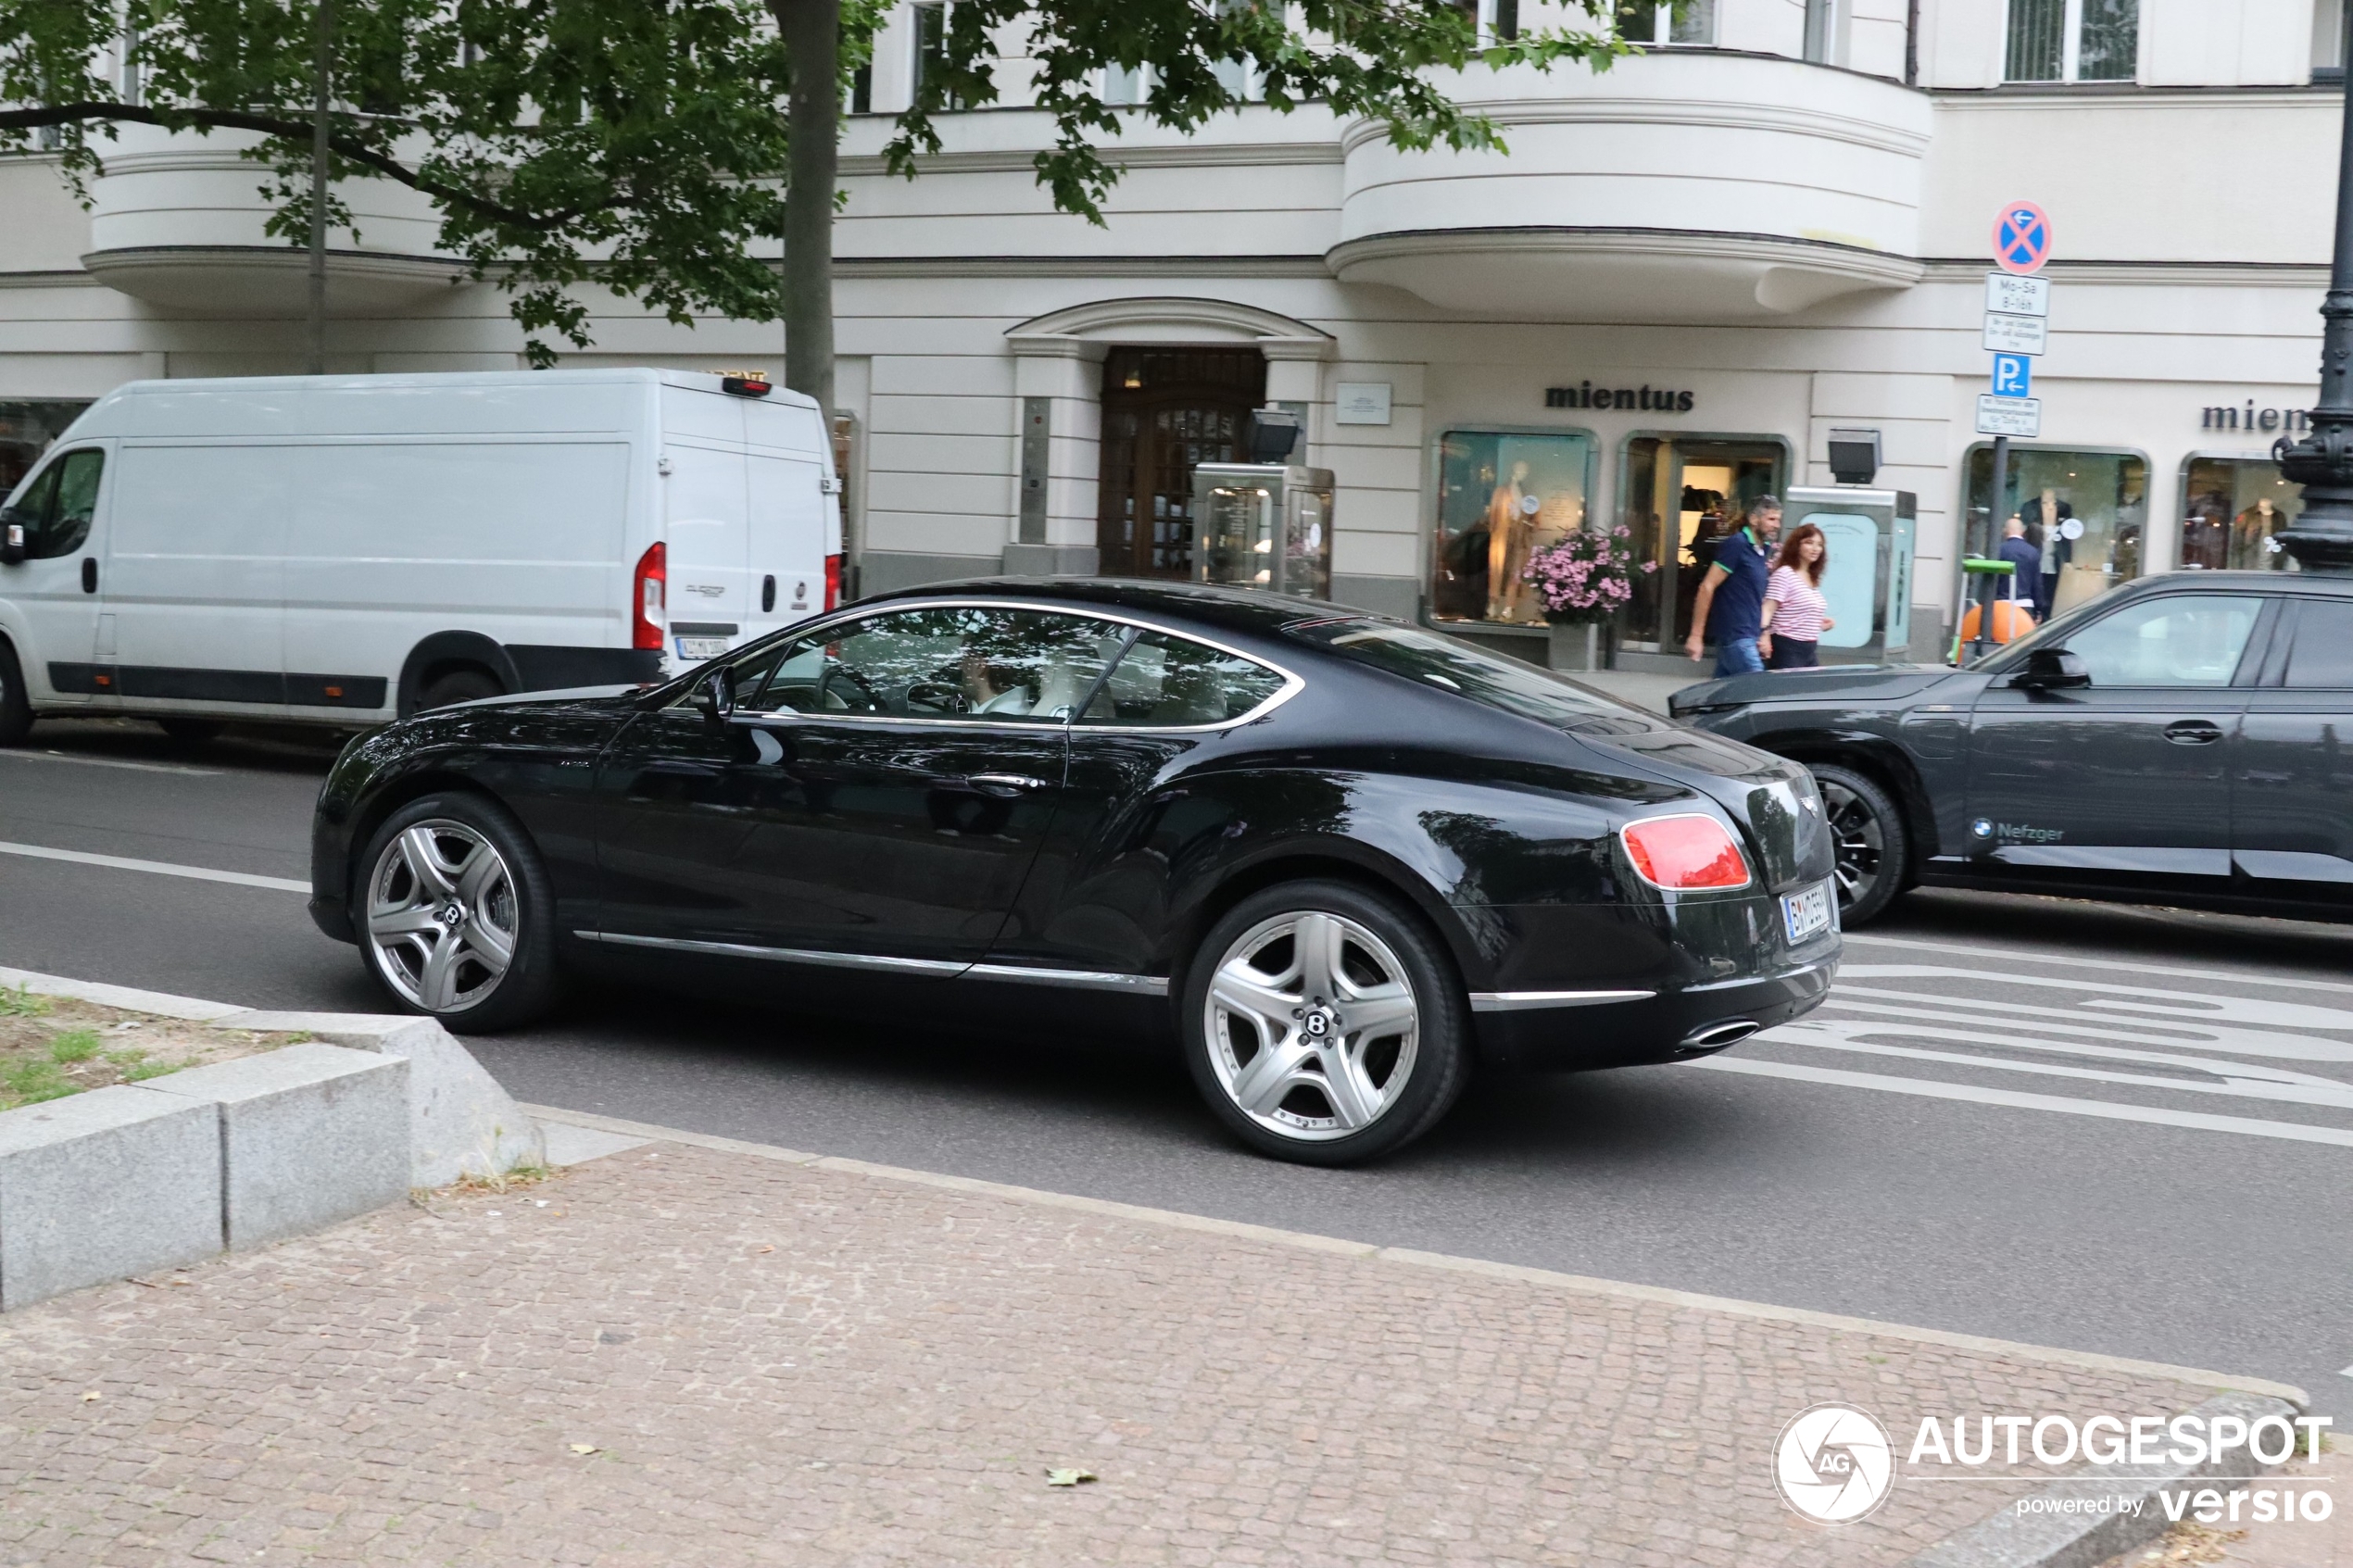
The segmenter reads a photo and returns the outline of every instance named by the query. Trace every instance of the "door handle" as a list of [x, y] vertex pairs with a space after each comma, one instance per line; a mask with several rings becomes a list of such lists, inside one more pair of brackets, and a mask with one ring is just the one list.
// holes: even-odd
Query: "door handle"
[[2204, 746], [2221, 741], [2224, 737], [2221, 729], [2210, 721], [2199, 720], [2183, 720], [2169, 724], [2163, 732], [2166, 740], [2172, 744], [2187, 746]]
[[84, 557], [81, 563], [81, 585], [84, 594], [96, 594], [98, 586], [98, 566], [94, 557]]
[[982, 773], [970, 776], [967, 782], [981, 793], [1000, 797], [1009, 797], [1047, 787], [1047, 781], [1033, 776], [1003, 773]]

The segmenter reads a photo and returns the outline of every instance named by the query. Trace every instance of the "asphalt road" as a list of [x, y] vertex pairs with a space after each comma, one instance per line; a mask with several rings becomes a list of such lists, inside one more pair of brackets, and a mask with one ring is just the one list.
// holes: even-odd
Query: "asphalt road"
[[[1101, 1039], [1036, 1032], [978, 1035], [932, 1015], [837, 1022], [799, 1016], [784, 993], [770, 1006], [593, 989], [546, 1027], [471, 1044], [519, 1098], [731, 1136], [1408, 1247], [2285, 1380], [2309, 1388], [2321, 1411], [2353, 1421], [2353, 929], [1969, 895], [1919, 894], [1851, 945], [1833, 1007], [1704, 1064], [1478, 1084], [1435, 1135], [1378, 1168], [1332, 1173], [1241, 1154], [1220, 1136], [1176, 1065]], [[43, 725], [29, 750], [0, 753], [0, 964], [266, 1007], [380, 1010], [355, 952], [316, 934], [289, 882], [306, 877], [308, 809], [333, 748], [236, 733], [199, 753], [176, 752], [146, 725], [91, 721]], [[111, 856], [257, 879], [220, 882], [25, 853]]]

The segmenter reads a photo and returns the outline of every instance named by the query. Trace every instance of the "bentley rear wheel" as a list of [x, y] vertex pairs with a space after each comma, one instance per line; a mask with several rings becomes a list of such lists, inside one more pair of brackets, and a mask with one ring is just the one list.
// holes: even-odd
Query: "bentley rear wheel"
[[1428, 1131], [1453, 1103], [1466, 1075], [1469, 1031], [1466, 998], [1447, 958], [1418, 918], [1377, 895], [1343, 883], [1302, 882], [1274, 887], [1244, 900], [1208, 934], [1188, 972], [1181, 1020], [1189, 1063], [1202, 1094], [1220, 1121], [1254, 1149], [1284, 1159], [1322, 1165], [1350, 1164], [1390, 1152]]

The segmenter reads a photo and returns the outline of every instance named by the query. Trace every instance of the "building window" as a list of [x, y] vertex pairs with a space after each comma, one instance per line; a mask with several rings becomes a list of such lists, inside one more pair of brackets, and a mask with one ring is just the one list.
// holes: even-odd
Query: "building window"
[[854, 114], [871, 113], [872, 108], [873, 66], [870, 60], [856, 67], [853, 72], [849, 106], [849, 111]]
[[1129, 68], [1114, 65], [1105, 69], [1102, 102], [1114, 107], [1139, 107], [1148, 101], [1152, 79], [1151, 68], [1147, 66]]
[[0, 401], [0, 498], [5, 498], [30, 471], [51, 445], [89, 405], [89, 401]]
[[[917, 4], [912, 8], [914, 27], [913, 80], [915, 103], [924, 102], [924, 83], [937, 77], [947, 58], [948, 6], [944, 3]], [[951, 95], [942, 95], [937, 107], [953, 110], [961, 106]]]
[[2005, 79], [2011, 82], [2066, 82], [2133, 81], [2137, 75], [2137, 0], [2009, 0]]
[[1619, 35], [1629, 43], [1645, 46], [1712, 44], [1715, 35], [1715, 0], [1627, 0], [1618, 6]]
[[[2137, 577], [2143, 569], [2144, 531], [2146, 516], [2146, 462], [2136, 455], [2011, 446], [2007, 483], [1996, 517], [2003, 521], [2016, 516], [2025, 524], [2027, 539], [2042, 552], [2042, 580], [2032, 590], [2038, 612], [2045, 618]], [[1971, 541], [1979, 538], [1989, 509], [1992, 460], [1991, 446], [1979, 444], [1968, 453], [1965, 513]]]
[[1444, 433], [1438, 444], [1438, 508], [1432, 559], [1431, 610], [1441, 620], [1539, 626], [1545, 623], [1532, 585], [1521, 576], [1529, 555], [1583, 526], [1595, 443], [1586, 432], [1525, 433], [1459, 430]]
[[2311, 78], [2316, 82], [2343, 82], [2346, 72], [2348, 7], [2344, 0], [2315, 0]]
[[2261, 458], [2229, 457], [2192, 457], [2183, 467], [2183, 516], [2179, 564], [2185, 570], [2239, 570], [2294, 569], [2294, 558], [2282, 552], [2274, 535], [2294, 524], [2303, 507], [2302, 486], [2284, 479], [2276, 463]]

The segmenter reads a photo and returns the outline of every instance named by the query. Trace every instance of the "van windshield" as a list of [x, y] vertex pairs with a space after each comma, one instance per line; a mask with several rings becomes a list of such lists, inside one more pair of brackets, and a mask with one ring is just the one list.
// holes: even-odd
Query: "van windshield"
[[1662, 727], [1648, 715], [1544, 671], [1425, 630], [1391, 622], [1352, 619], [1304, 623], [1289, 629], [1289, 635], [1323, 646], [1347, 659], [1548, 725], [1587, 733], [1637, 733]]

